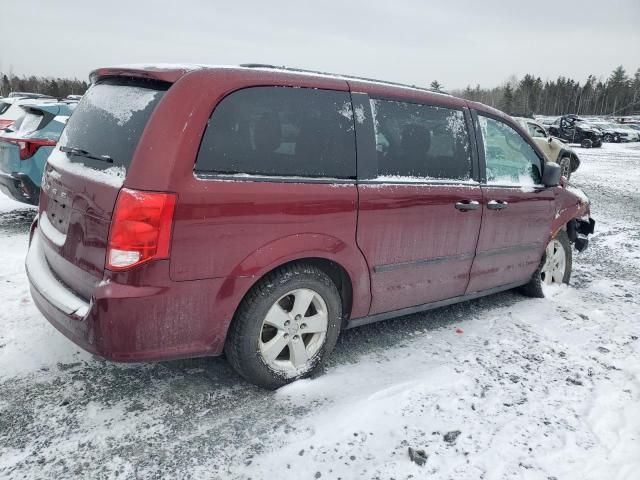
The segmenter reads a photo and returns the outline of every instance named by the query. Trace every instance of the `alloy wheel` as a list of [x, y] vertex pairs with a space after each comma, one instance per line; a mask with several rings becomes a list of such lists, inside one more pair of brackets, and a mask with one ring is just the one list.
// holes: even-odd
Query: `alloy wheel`
[[561, 172], [561, 176], [565, 177], [565, 178], [569, 179], [571, 172], [571, 163], [569, 158], [567, 157], [563, 157], [560, 161]]
[[541, 280], [546, 284], [559, 284], [563, 283], [564, 278], [566, 271], [566, 252], [561, 242], [556, 239], [552, 239], [546, 248], [544, 265], [540, 272]]
[[328, 327], [328, 312], [325, 300], [316, 291], [306, 288], [302, 288], [288, 292], [277, 300], [268, 311], [263, 321], [258, 345], [260, 354], [264, 362], [272, 369], [285, 372], [294, 370], [299, 371], [305, 368], [324, 345]]

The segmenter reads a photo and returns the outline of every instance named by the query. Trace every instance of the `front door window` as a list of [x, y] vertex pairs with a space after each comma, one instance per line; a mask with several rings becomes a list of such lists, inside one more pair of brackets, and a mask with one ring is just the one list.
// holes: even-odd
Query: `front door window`
[[501, 121], [483, 116], [478, 116], [483, 138], [487, 179], [487, 184], [494, 185], [512, 185], [531, 186], [540, 184], [542, 173], [542, 160], [528, 142], [514, 129]]

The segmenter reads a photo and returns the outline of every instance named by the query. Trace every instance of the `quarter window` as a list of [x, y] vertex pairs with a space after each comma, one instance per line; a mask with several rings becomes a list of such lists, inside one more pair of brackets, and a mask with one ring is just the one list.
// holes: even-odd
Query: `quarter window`
[[379, 178], [392, 177], [414, 177], [428, 179], [470, 180], [471, 176], [471, 158], [468, 135], [463, 111], [426, 105], [384, 100], [371, 100], [375, 128]]
[[524, 140], [518, 132], [508, 125], [500, 121], [479, 115], [479, 121], [483, 137], [487, 179], [487, 184], [517, 185], [530, 186], [540, 184], [541, 178], [541, 161], [534, 149]]
[[238, 91], [223, 99], [213, 112], [204, 135], [195, 166], [196, 172], [236, 175], [248, 174], [253, 175], [352, 178], [356, 176], [355, 139], [353, 113], [349, 93], [336, 91], [302, 88], [278, 87], [254, 87]]

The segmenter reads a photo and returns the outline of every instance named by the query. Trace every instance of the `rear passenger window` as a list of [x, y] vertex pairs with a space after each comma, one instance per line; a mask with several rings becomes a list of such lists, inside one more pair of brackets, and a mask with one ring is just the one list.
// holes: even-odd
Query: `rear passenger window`
[[352, 107], [349, 93], [316, 89], [281, 87], [254, 87], [238, 91], [223, 99], [212, 114], [205, 132], [195, 166], [196, 172], [238, 175], [247, 174], [256, 175], [346, 178], [356, 178], [355, 138]]
[[426, 105], [383, 100], [371, 100], [375, 128], [379, 178], [410, 177], [443, 180], [469, 180], [471, 176], [471, 156], [467, 129], [463, 111]]

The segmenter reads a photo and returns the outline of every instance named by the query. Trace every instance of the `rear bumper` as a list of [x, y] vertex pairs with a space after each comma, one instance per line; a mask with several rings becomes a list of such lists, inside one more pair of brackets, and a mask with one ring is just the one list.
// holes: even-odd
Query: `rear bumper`
[[26, 174], [20, 173], [10, 173], [0, 172], [0, 191], [18, 201], [32, 205], [38, 205], [40, 189]]
[[[109, 360], [127, 362], [159, 360], [218, 355], [222, 353], [230, 317], [221, 312], [220, 308], [224, 279], [210, 279], [182, 282], [160, 281], [140, 286], [125, 285], [113, 280], [100, 282], [95, 288], [91, 300], [84, 299], [58, 280], [50, 268], [41, 245], [45, 241], [37, 225], [34, 230], [26, 262], [26, 268], [30, 283], [32, 297], [38, 309], [55, 328], [83, 349]], [[168, 262], [157, 262], [156, 271], [145, 276], [168, 279]]]

